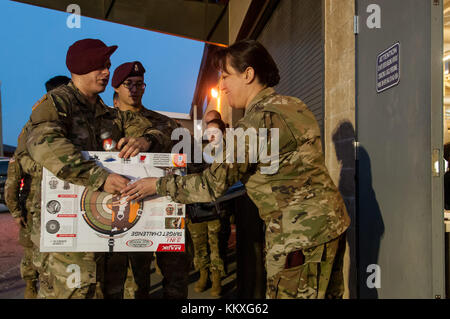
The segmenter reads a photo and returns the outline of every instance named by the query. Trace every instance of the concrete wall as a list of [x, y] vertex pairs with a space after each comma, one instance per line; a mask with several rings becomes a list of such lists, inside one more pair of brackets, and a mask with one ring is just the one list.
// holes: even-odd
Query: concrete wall
[[325, 128], [324, 137], [326, 164], [333, 180], [338, 187], [346, 203], [349, 214], [352, 219], [352, 223], [347, 233], [347, 250], [344, 265], [346, 284], [345, 298], [356, 298], [356, 256], [355, 247], [356, 235], [354, 223], [355, 219], [355, 155], [353, 143], [355, 135], [355, 36], [353, 30], [353, 17], [355, 13], [354, 0], [324, 0], [325, 28]]

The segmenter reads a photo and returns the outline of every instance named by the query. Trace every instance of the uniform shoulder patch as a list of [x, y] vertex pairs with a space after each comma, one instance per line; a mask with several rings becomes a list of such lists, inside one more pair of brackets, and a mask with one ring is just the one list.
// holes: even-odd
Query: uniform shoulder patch
[[32, 112], [30, 116], [30, 121], [32, 125], [38, 124], [42, 122], [51, 121], [57, 121], [61, 115], [57, 109], [52, 96], [48, 95], [37, 103], [33, 108]]
[[32, 108], [33, 111], [43, 102], [47, 99], [47, 94], [45, 94], [42, 98], [35, 103]]

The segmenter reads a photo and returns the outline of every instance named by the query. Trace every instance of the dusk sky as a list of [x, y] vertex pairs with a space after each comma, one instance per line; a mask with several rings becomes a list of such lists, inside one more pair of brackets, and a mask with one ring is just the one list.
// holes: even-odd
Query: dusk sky
[[107, 45], [118, 45], [118, 49], [111, 57], [110, 82], [105, 92], [100, 95], [105, 103], [111, 106], [113, 92], [111, 80], [114, 69], [122, 63], [139, 60], [146, 68], [145, 79], [147, 86], [143, 101], [145, 107], [159, 111], [189, 113], [197, 79], [204, 46], [201, 42], [89, 18], [81, 17], [81, 28], [70, 29], [66, 23], [69, 13], [61, 12], [5, 0], [0, 0], [0, 70], [3, 134], [3, 144], [17, 145], [17, 137], [30, 116], [32, 107], [45, 93], [45, 81], [56, 75], [71, 76], [65, 64], [66, 53], [69, 46], [76, 41], [85, 38], [96, 38], [101, 40]]

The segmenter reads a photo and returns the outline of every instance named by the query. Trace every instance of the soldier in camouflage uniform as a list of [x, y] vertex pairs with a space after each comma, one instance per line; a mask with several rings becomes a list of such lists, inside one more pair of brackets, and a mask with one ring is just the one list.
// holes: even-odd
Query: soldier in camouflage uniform
[[[33, 160], [31, 158], [27, 152], [26, 148], [27, 128], [30, 124], [29, 120], [24, 127], [18, 139], [18, 143], [14, 157], [15, 161], [13, 167], [19, 168], [23, 173], [30, 178], [29, 185], [29, 192], [25, 204], [27, 214], [26, 233], [30, 238], [32, 246], [30, 249], [31, 253], [30, 256], [33, 270], [39, 275], [39, 294], [45, 291], [45, 295], [50, 297], [53, 296], [53, 290], [41, 279], [49, 277], [45, 269], [48, 262], [49, 253], [40, 253], [39, 248], [40, 243], [39, 238], [40, 234], [36, 232], [36, 226], [39, 230], [41, 226], [36, 224], [40, 223], [39, 214], [41, 186], [40, 183], [41, 179], [42, 167]], [[8, 190], [4, 189], [8, 201], [13, 205], [17, 200], [17, 195], [14, 190], [17, 184], [11, 178], [11, 183], [8, 183]], [[11, 177], [13, 173], [8, 172]]]
[[[5, 201], [11, 213], [20, 226], [19, 238], [19, 242], [24, 248], [24, 255], [21, 261], [20, 269], [22, 278], [26, 281], [25, 296], [26, 299], [31, 299], [37, 296], [36, 285], [39, 275], [37, 269], [33, 264], [33, 256], [39, 255], [39, 249], [33, 243], [30, 237], [31, 233], [33, 212], [34, 212], [33, 201], [34, 194], [36, 190], [35, 187], [31, 187], [32, 177], [35, 174], [37, 165], [32, 159], [23, 152], [25, 149], [25, 140], [22, 135], [24, 131], [23, 129], [18, 139], [18, 146], [14, 155], [10, 161], [7, 178], [5, 185]], [[61, 85], [69, 83], [70, 79], [64, 76], [57, 76], [48, 80], [45, 84], [47, 92]], [[21, 190], [21, 181], [23, 181], [23, 185]]]
[[[220, 254], [219, 243], [219, 234], [223, 227], [219, 213], [215, 212], [218, 214], [217, 219], [195, 223], [188, 219], [187, 225], [191, 235], [194, 246], [194, 263], [195, 269], [199, 271], [200, 277], [196, 283], [194, 289], [197, 292], [202, 292], [206, 289], [209, 272], [211, 273], [212, 288], [210, 292], [211, 296], [216, 297], [220, 296], [221, 290], [221, 279], [225, 274], [224, 262]], [[212, 130], [221, 130], [220, 137], [225, 133], [225, 124], [219, 119], [215, 118], [211, 119], [217, 111], [210, 111], [205, 117], [205, 121], [207, 121], [206, 132], [209, 142], [213, 142], [218, 134]], [[200, 207], [206, 210], [212, 210], [216, 211], [216, 207], [209, 207], [197, 205], [191, 208]], [[207, 157], [206, 159], [208, 163], [213, 163]], [[206, 169], [205, 165], [202, 170]]]
[[[112, 85], [117, 95], [116, 106], [123, 111], [129, 111], [138, 113], [148, 119], [161, 134], [155, 136], [154, 144], [160, 147], [155, 151], [163, 153], [170, 153], [173, 145], [171, 138], [172, 131], [178, 127], [177, 123], [170, 118], [157, 112], [145, 108], [142, 104], [142, 97], [145, 91], [144, 75], [145, 69], [139, 61], [124, 63], [115, 69], [112, 80]], [[126, 288], [125, 297], [130, 298], [133, 294], [136, 299], [148, 298], [150, 287], [150, 269], [153, 253], [141, 252], [115, 253], [108, 260], [106, 272], [108, 286], [105, 290], [109, 292], [117, 292], [116, 296], [109, 294], [111, 298], [119, 298], [123, 297], [124, 283]], [[190, 260], [188, 253], [172, 252], [156, 252], [156, 262], [164, 276], [163, 283], [163, 290], [164, 298], [171, 299], [182, 299], [187, 298], [188, 290], [188, 279]], [[132, 272], [134, 276], [134, 283], [130, 280], [130, 276], [126, 276], [128, 266], [132, 267]], [[128, 277], [126, 283], [124, 277]], [[136, 288], [133, 293], [133, 286]]]
[[211, 296], [218, 297], [221, 292], [221, 277], [225, 275], [224, 264], [219, 251], [219, 233], [221, 229], [221, 221], [220, 218], [212, 220], [198, 223], [193, 223], [188, 219], [187, 225], [191, 235], [194, 246], [194, 268], [200, 272], [200, 277], [193, 289], [197, 292], [203, 292], [206, 288], [209, 272], [211, 273], [210, 279], [212, 283]]
[[[13, 217], [20, 227], [19, 234], [19, 243], [24, 247], [24, 255], [21, 260], [20, 269], [22, 279], [24, 280], [26, 284], [24, 297], [27, 299], [35, 299], [37, 294], [36, 287], [38, 278], [38, 274], [32, 263], [33, 251], [33, 244], [30, 238], [31, 218], [29, 206], [22, 203], [23, 200], [29, 201], [23, 197], [34, 196], [30, 191], [30, 187], [31, 177], [23, 171], [16, 154], [11, 159], [9, 163], [6, 183], [5, 184], [5, 201]], [[21, 182], [23, 178], [23, 187], [21, 191]]]
[[266, 298], [342, 298], [344, 286], [342, 268], [345, 245], [345, 232], [350, 222], [343, 200], [326, 169], [321, 144], [319, 127], [312, 113], [300, 99], [277, 94], [272, 87], [279, 82], [278, 68], [270, 55], [262, 45], [253, 40], [244, 40], [220, 51], [217, 59], [222, 75], [221, 88], [226, 95], [230, 106], [237, 108], [245, 108], [245, 115], [235, 126], [244, 130], [253, 128], [260, 137], [264, 132], [259, 128], [278, 129], [279, 139], [276, 138], [276, 130], [271, 131], [267, 142], [260, 143], [259, 148], [267, 146], [268, 154], [275, 154], [269, 163], [263, 163], [261, 156], [254, 162], [249, 160], [251, 143], [249, 138], [244, 142], [245, 160], [237, 162], [237, 145], [234, 145], [234, 156], [226, 150], [227, 161], [216, 162], [201, 174], [182, 176], [167, 176], [159, 179], [146, 178], [126, 187], [122, 192], [132, 201], [154, 193], [164, 196], [169, 195], [174, 201], [185, 203], [213, 201], [225, 193], [228, 188], [239, 180], [245, 185], [248, 195], [259, 209], [259, 213], [266, 226], [266, 238], [265, 243], [267, 282]]
[[[47, 93], [33, 108], [26, 134], [27, 138], [27, 151], [33, 160], [50, 171], [59, 178], [71, 183], [88, 187], [95, 191], [100, 190], [111, 193], [116, 193], [130, 181], [123, 176], [113, 173], [96, 164], [94, 160], [85, 160], [80, 151], [103, 151], [101, 133], [108, 131], [114, 140], [118, 141], [117, 148], [121, 150], [118, 156], [126, 158], [137, 155], [140, 151], [147, 151], [153, 147], [154, 135], [159, 135], [159, 131], [153, 128], [147, 119], [129, 112], [123, 112], [107, 107], [98, 95], [105, 90], [109, 78], [110, 56], [118, 46], [107, 47], [102, 41], [94, 39], [85, 39], [76, 42], [69, 48], [66, 59], [67, 66], [72, 75], [71, 82]], [[51, 287], [55, 293], [52, 297], [39, 293], [40, 298], [95, 298], [97, 275], [97, 263], [104, 255], [90, 252], [68, 252], [66, 253], [50, 253], [45, 268], [48, 278], [40, 279], [41, 285]], [[67, 272], [67, 267], [73, 263], [81, 268], [79, 285], [68, 284], [71, 273]], [[40, 216], [33, 219], [33, 235], [40, 234]], [[40, 207], [40, 190], [35, 195], [35, 205]]]

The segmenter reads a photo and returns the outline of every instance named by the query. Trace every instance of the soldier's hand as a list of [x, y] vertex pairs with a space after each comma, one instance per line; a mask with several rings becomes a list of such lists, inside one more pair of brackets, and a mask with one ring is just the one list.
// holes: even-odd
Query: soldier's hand
[[103, 190], [106, 192], [113, 194], [119, 194], [122, 189], [126, 187], [130, 180], [127, 178], [121, 175], [113, 173], [111, 173], [107, 178], [103, 186]]
[[156, 183], [159, 178], [146, 177], [148, 178], [143, 178], [129, 185], [125, 188], [121, 190], [122, 196], [128, 196], [127, 201], [131, 201], [134, 200], [138, 201], [148, 196], [154, 195], [156, 192]]
[[26, 223], [23, 217], [17, 217], [19, 218], [14, 218], [15, 221], [18, 226], [19, 224], [19, 226], [24, 228], [26, 227]]
[[144, 137], [137, 137], [139, 138], [131, 137], [124, 137], [119, 140], [117, 147], [117, 148], [122, 151], [117, 155], [121, 158], [127, 158], [132, 157], [137, 155], [138, 153], [147, 151], [150, 147], [151, 143]]

